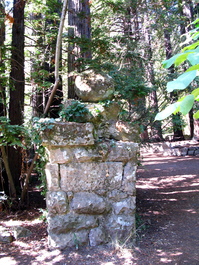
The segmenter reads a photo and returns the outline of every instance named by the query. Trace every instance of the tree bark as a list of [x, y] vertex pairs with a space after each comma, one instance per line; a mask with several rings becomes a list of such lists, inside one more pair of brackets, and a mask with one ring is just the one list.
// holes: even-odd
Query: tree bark
[[25, 181], [21, 195], [21, 203], [22, 205], [25, 201], [25, 198], [27, 194], [29, 181], [34, 165], [34, 164], [37, 159], [38, 155], [36, 152], [35, 155], [33, 159], [29, 169], [26, 176]]
[[64, 4], [63, 5], [61, 18], [60, 22], [59, 29], [56, 46], [55, 59], [55, 82], [52, 90], [48, 101], [45, 108], [44, 113], [45, 117], [46, 116], [49, 110], [51, 104], [55, 95], [60, 82], [59, 73], [59, 65], [61, 50], [61, 45], [62, 35], [66, 14], [68, 2], [68, 0], [64, 0]]
[[[74, 71], [80, 72], [84, 70], [85, 64], [86, 61], [91, 59], [92, 57], [90, 46], [89, 44], [91, 39], [90, 11], [90, 7], [89, 0], [68, 0], [68, 15], [69, 35], [68, 56], [68, 60], [69, 66], [68, 71], [69, 75], [68, 80], [68, 98], [77, 98], [74, 89], [74, 75], [70, 74]], [[75, 38], [77, 38], [75, 42]]]
[[2, 157], [6, 171], [7, 177], [8, 177], [9, 185], [10, 194], [9, 194], [11, 198], [16, 198], [16, 190], [12, 175], [10, 169], [8, 161], [8, 158], [6, 153], [5, 146], [0, 146], [0, 150], [1, 150]]
[[[5, 16], [5, 11], [3, 6], [0, 2], [0, 76], [4, 76], [2, 74], [6, 73], [5, 72], [5, 66], [3, 62], [4, 53], [4, 49], [5, 33], [5, 22], [4, 24]], [[3, 77], [0, 77], [0, 116], [4, 116], [6, 115], [5, 100], [5, 90]]]
[[[10, 85], [10, 94], [9, 113], [9, 117], [12, 125], [20, 125], [23, 123], [24, 103], [24, 90], [25, 86], [24, 69], [24, 13], [25, 1], [21, 0], [14, 0], [13, 13], [14, 22], [12, 29], [12, 39], [11, 58], [11, 62]], [[20, 187], [20, 178], [22, 162], [21, 148], [14, 149], [13, 146], [9, 148], [8, 156], [11, 173], [14, 179], [15, 186], [19, 189]]]
[[[152, 90], [150, 93], [148, 97], [149, 101], [150, 111], [151, 116], [150, 120], [151, 128], [151, 134], [150, 138], [155, 141], [162, 141], [163, 139], [162, 133], [161, 122], [159, 121], [154, 121], [155, 116], [159, 111], [157, 94], [155, 88], [155, 76], [153, 62], [152, 63], [153, 54], [151, 40], [151, 33], [150, 33], [148, 28], [146, 28], [145, 31], [146, 52], [146, 56], [145, 54], [146, 59], [147, 59], [145, 72], [146, 72], [148, 83], [151, 88], [152, 86]], [[146, 14], [146, 19], [148, 19], [148, 17]]]
[[[182, 127], [182, 121], [179, 113], [175, 115], [173, 113], [172, 116], [172, 122], [174, 137], [173, 135], [173, 140], [184, 140], [184, 137]], [[166, 59], [168, 59], [172, 57], [172, 49], [170, 37], [170, 34], [167, 29], [165, 29], [164, 34], [165, 45], [166, 55]], [[172, 92], [171, 94], [170, 92], [171, 103], [173, 103], [175, 101], [177, 101], [178, 97], [176, 92]], [[168, 69], [169, 73], [169, 75], [172, 75], [174, 73], [174, 69], [173, 66]]]

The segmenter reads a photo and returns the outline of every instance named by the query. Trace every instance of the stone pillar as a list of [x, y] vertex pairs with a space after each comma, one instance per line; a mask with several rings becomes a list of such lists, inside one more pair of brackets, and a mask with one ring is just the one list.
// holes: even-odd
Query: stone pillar
[[93, 123], [57, 122], [52, 130], [46, 130], [43, 135], [43, 144], [46, 148], [49, 158], [49, 162], [46, 167], [47, 186], [48, 190], [46, 199], [48, 212], [48, 224], [49, 246], [61, 249], [84, 244], [92, 246], [103, 244], [117, 240], [124, 241], [128, 238], [135, 238], [135, 211], [136, 197], [135, 192], [136, 170], [136, 160], [138, 148], [138, 144], [133, 142], [104, 138], [96, 137], [96, 132]]

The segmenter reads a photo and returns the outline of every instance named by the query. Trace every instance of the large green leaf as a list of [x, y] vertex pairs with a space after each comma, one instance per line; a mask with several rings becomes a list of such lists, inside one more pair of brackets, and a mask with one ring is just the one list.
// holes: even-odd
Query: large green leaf
[[177, 103], [174, 103], [168, 106], [162, 111], [157, 114], [155, 118], [155, 120], [162, 120], [168, 117], [179, 108], [180, 102], [175, 102]]
[[182, 90], [186, 88], [194, 79], [197, 76], [198, 72], [197, 70], [193, 70], [193, 71], [186, 72], [179, 76], [176, 80], [168, 82], [167, 85], [167, 91], [170, 92], [174, 91], [175, 90]]
[[194, 115], [193, 117], [196, 119], [199, 119], [199, 109]]
[[191, 54], [193, 53], [189, 52], [189, 53], [178, 54], [180, 55], [175, 59], [174, 65], [175, 63], [175, 66], [178, 66], [186, 60], [190, 55]]
[[180, 101], [180, 112], [184, 115], [188, 114], [191, 109], [192, 109], [194, 101], [194, 95], [188, 95], [181, 101], [180, 99], [179, 103]]
[[199, 70], [199, 64], [197, 64], [195, 65], [190, 67], [185, 71], [188, 72], [195, 70]]
[[191, 94], [194, 95], [195, 100], [199, 101], [199, 88], [197, 88], [193, 90]]
[[194, 52], [196, 53], [190, 53], [187, 58], [187, 60], [192, 64], [190, 65], [194, 65], [199, 64], [199, 53], [197, 52], [198, 53]]
[[185, 51], [195, 49], [198, 45], [199, 47], [199, 41], [196, 42], [188, 46], [184, 47], [182, 51]]
[[175, 62], [176, 58], [177, 58], [182, 54], [178, 54], [176, 55], [175, 55], [169, 59], [162, 62], [164, 68], [168, 68], [172, 66]]

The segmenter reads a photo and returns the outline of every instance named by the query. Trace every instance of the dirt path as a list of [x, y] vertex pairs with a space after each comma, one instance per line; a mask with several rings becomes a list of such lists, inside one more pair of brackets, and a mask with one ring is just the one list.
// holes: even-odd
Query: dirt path
[[[169, 264], [178, 265], [184, 264], [191, 265], [199, 265], [199, 184], [198, 180], [199, 174], [199, 157], [165, 157], [158, 155], [151, 155], [147, 154], [144, 158], [142, 165], [138, 170], [137, 175], [137, 204], [138, 220], [140, 224], [137, 237], [137, 245], [130, 248], [124, 247], [115, 249], [107, 247], [101, 247], [90, 248], [83, 247], [78, 250], [72, 249], [61, 251], [48, 249], [47, 241], [46, 224], [40, 221], [23, 221], [22, 215], [19, 221], [12, 216], [10, 217], [0, 218], [0, 223], [7, 226], [12, 226], [14, 218], [17, 225], [22, 225], [32, 231], [32, 236], [15, 241], [8, 245], [0, 245], [0, 264], [15, 265], [37, 265], [41, 264], [48, 265], [63, 265], [67, 264], [74, 265], [151, 265]], [[30, 211], [27, 215], [31, 215]]]
[[139, 262], [136, 264], [176, 264], [199, 265], [199, 176], [199, 157], [164, 157], [156, 155], [146, 155], [144, 159], [143, 166], [139, 168], [138, 172], [137, 191], [137, 208], [138, 212], [149, 228], [143, 232], [140, 242], [138, 242], [139, 250], [145, 255], [146, 259], [145, 263]]

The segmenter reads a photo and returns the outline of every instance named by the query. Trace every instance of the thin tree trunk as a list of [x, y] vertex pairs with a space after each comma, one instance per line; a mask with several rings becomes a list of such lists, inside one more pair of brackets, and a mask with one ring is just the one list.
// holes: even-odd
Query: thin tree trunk
[[12, 175], [10, 169], [8, 161], [8, 158], [5, 150], [5, 146], [0, 146], [0, 150], [1, 150], [2, 157], [6, 171], [6, 172], [8, 179], [9, 183], [10, 197], [12, 198], [16, 198], [16, 190]]
[[22, 205], [25, 201], [25, 198], [27, 194], [29, 181], [34, 165], [34, 164], [37, 159], [38, 155], [36, 152], [35, 155], [33, 159], [29, 169], [26, 176], [23, 188], [21, 195], [21, 203]]
[[49, 110], [51, 104], [55, 95], [60, 82], [59, 73], [59, 65], [61, 50], [62, 35], [66, 14], [68, 2], [68, 0], [64, 0], [64, 2], [62, 10], [62, 14], [60, 22], [59, 29], [56, 46], [55, 61], [55, 82], [49, 98], [44, 111], [44, 115], [46, 116]]

